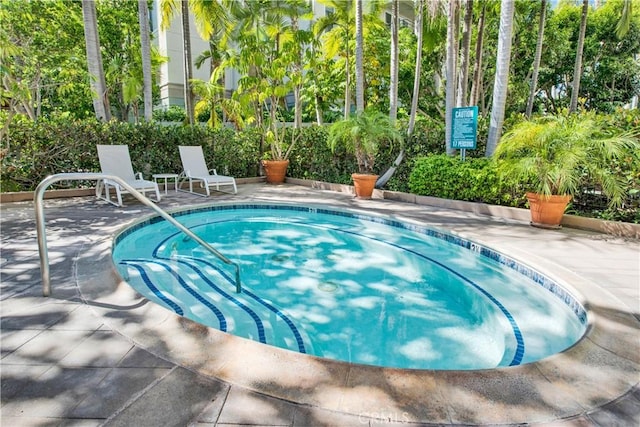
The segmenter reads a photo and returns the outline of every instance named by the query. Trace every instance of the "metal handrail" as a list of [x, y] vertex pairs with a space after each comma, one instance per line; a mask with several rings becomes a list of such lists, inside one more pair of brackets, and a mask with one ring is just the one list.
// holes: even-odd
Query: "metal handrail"
[[118, 176], [100, 173], [61, 173], [48, 176], [37, 186], [34, 195], [35, 214], [36, 220], [37, 237], [39, 250], [43, 290], [43, 296], [47, 297], [51, 294], [49, 267], [48, 252], [46, 238], [45, 222], [43, 201], [45, 189], [55, 182], [67, 180], [109, 180], [114, 181], [120, 185], [143, 204], [151, 208], [162, 217], [214, 255], [226, 264], [235, 266], [236, 293], [241, 293], [240, 269], [238, 264], [230, 260], [179, 222]]

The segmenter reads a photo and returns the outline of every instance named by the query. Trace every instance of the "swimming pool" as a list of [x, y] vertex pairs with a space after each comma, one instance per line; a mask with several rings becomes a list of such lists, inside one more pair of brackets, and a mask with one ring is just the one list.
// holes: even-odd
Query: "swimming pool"
[[149, 299], [182, 316], [229, 333], [290, 350], [343, 361], [380, 366], [423, 369], [480, 369], [528, 363], [566, 349], [584, 334], [587, 321], [586, 313], [575, 297], [551, 279], [510, 258], [478, 244], [416, 223], [357, 211], [330, 209], [320, 206], [233, 203], [174, 213], [175, 218], [240, 265], [243, 291], [236, 294], [232, 271], [160, 218], [150, 218], [117, 235], [113, 255], [116, 266], [131, 286]]

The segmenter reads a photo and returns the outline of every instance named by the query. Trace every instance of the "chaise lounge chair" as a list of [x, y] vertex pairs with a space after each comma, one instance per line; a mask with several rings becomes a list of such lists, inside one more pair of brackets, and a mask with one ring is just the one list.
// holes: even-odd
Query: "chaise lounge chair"
[[[141, 173], [135, 174], [132, 166], [128, 146], [126, 145], [97, 145], [97, 149], [102, 173], [113, 175], [120, 177], [128, 184], [145, 195], [147, 191], [154, 191], [156, 195], [156, 201], [160, 202], [160, 193], [157, 183], [152, 181], [144, 180]], [[98, 182], [96, 189], [96, 196], [99, 198], [117, 206], [123, 206], [122, 199], [122, 193], [128, 193], [125, 189], [115, 181], [105, 179]], [[117, 203], [111, 200], [110, 195], [110, 189], [112, 186], [115, 190], [117, 198]]]
[[233, 194], [237, 193], [236, 181], [233, 177], [217, 174], [215, 169], [209, 170], [207, 168], [201, 146], [179, 146], [180, 155], [184, 171], [185, 179], [189, 179], [189, 192], [201, 195], [193, 191], [193, 181], [200, 182], [206, 191], [206, 196], [210, 195], [209, 187], [215, 187], [215, 191], [220, 191], [221, 186], [233, 186]]

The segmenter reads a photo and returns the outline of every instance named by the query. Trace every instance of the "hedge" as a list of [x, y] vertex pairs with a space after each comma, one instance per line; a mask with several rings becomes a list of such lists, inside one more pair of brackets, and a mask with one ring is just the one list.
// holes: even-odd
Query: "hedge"
[[167, 126], [156, 124], [133, 124], [114, 121], [103, 123], [94, 120], [76, 121], [58, 119], [50, 121], [16, 121], [9, 126], [6, 145], [2, 152], [2, 170], [0, 176], [0, 188], [2, 192], [34, 190], [38, 183], [51, 174], [66, 172], [99, 172], [100, 168], [96, 148], [96, 144], [128, 144], [134, 170], [149, 178], [151, 174], [169, 172], [181, 173], [182, 168], [178, 150], [178, 145], [202, 145], [208, 166], [216, 168], [221, 173], [242, 177], [256, 176], [258, 172], [259, 146], [260, 135], [254, 130], [238, 133], [229, 129], [213, 130], [205, 127]]
[[[141, 172], [148, 178], [154, 173], [171, 172], [180, 173], [182, 169], [177, 146], [182, 145], [201, 145], [208, 165], [217, 169], [220, 173], [242, 178], [260, 175], [261, 136], [258, 130], [253, 128], [237, 132], [228, 128], [215, 130], [202, 126], [163, 125], [156, 123], [133, 124], [118, 122], [101, 123], [95, 120], [76, 121], [63, 118], [34, 121], [16, 119], [8, 126], [1, 154], [0, 192], [33, 190], [47, 175], [64, 172], [96, 172], [100, 170], [96, 148], [96, 144], [128, 144], [134, 169]], [[442, 121], [423, 117], [418, 121], [413, 135], [405, 140], [404, 146], [383, 147], [376, 158], [375, 171], [381, 175], [393, 162], [402, 147], [406, 156], [387, 185], [387, 189], [439, 197], [521, 207], [525, 205], [521, 183], [499, 181], [489, 161], [480, 157], [484, 152], [485, 139], [479, 137], [477, 150], [468, 150], [466, 162], [444, 155], [444, 127]], [[350, 174], [357, 169], [355, 157], [340, 149], [332, 154], [326, 143], [327, 129], [322, 126], [311, 126], [297, 130], [299, 137], [290, 157], [288, 176], [292, 177], [347, 184], [351, 182]], [[596, 195], [586, 193], [577, 198], [570, 207], [570, 212], [581, 215], [640, 223], [640, 166], [637, 153], [633, 153], [623, 164], [613, 165], [632, 190], [632, 196], [623, 209], [613, 211], [606, 209], [606, 201]], [[615, 127], [632, 131], [640, 128], [640, 114], [636, 111], [622, 111], [607, 117]], [[94, 182], [88, 183], [56, 183], [57, 189], [66, 186], [93, 186]], [[479, 129], [484, 129], [487, 124], [483, 118], [479, 123]], [[518, 122], [518, 117], [511, 117], [508, 122]]]

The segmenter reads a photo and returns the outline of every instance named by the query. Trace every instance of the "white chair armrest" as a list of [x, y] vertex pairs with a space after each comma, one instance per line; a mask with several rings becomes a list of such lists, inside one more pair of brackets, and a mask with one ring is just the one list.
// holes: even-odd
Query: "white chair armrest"
[[145, 179], [143, 177], [143, 174], [140, 172], [138, 172], [136, 173], [137, 179], [141, 180]]

